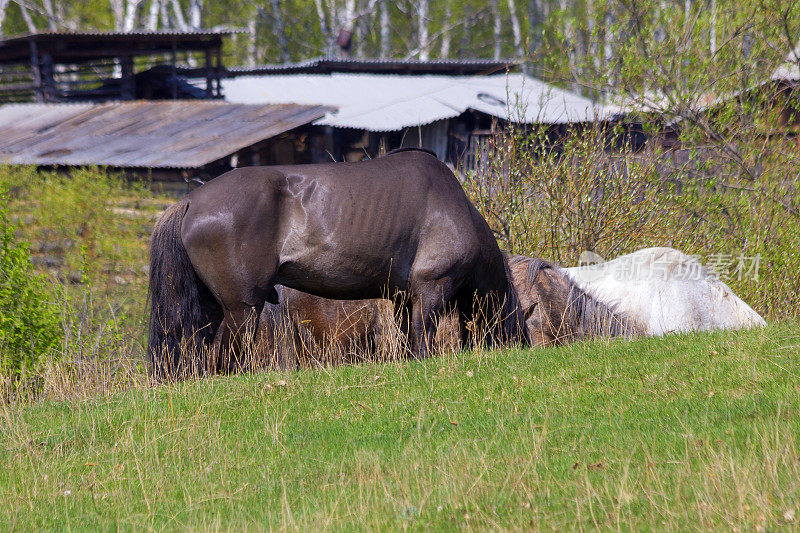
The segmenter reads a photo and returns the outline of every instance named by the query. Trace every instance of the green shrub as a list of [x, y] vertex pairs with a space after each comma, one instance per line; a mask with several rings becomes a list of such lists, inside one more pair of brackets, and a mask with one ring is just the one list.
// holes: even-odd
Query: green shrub
[[43, 277], [34, 273], [28, 243], [17, 240], [15, 226], [10, 220], [7, 212], [8, 196], [0, 189], [0, 375], [16, 377], [25, 371], [36, 367], [37, 363], [50, 352], [62, 336], [62, 329], [57, 309], [49, 303], [47, 287]]

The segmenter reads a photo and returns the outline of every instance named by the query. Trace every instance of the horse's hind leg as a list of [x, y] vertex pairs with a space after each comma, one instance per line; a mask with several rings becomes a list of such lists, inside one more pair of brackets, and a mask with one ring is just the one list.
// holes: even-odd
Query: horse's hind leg
[[425, 283], [422, 287], [415, 290], [412, 299], [412, 318], [414, 333], [414, 354], [416, 358], [421, 359], [426, 357], [435, 349], [436, 333], [438, 322], [443, 314], [446, 304], [452, 296], [451, 283], [449, 279], [443, 279], [435, 282]]
[[232, 372], [245, 368], [249, 362], [246, 357], [252, 356], [255, 351], [258, 334], [259, 317], [261, 309], [251, 306], [240, 306], [234, 309], [225, 309], [223, 322], [215, 340], [215, 370], [220, 373]]

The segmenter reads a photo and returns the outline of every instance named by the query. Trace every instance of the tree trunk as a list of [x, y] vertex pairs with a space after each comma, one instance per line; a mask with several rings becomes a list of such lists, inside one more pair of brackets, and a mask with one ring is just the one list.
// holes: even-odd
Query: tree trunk
[[355, 21], [356, 31], [354, 37], [356, 40], [356, 56], [363, 58], [366, 54], [366, 49], [368, 42], [367, 38], [374, 21], [374, 17], [377, 0], [368, 0], [365, 8], [358, 13], [356, 23]]
[[290, 60], [290, 53], [288, 40], [287, 38], [283, 14], [281, 10], [281, 4], [280, 0], [270, 0], [272, 11], [272, 15], [274, 24], [273, 29], [273, 33], [275, 36], [280, 50], [281, 60], [285, 63]]
[[443, 23], [442, 37], [440, 53], [440, 58], [449, 58], [451, 42], [451, 34], [452, 28], [447, 26], [450, 24], [452, 15], [451, 4], [448, 0], [446, 4], [445, 19]]
[[154, 31], [158, 28], [158, 23], [159, 15], [161, 11], [161, 0], [152, 0], [151, 2], [147, 20], [144, 28], [148, 31]]
[[247, 27], [248, 39], [247, 62], [250, 67], [257, 65], [257, 23], [256, 21], [257, 15], [255, 14], [249, 19]]
[[325, 43], [325, 46], [322, 52], [326, 55], [331, 54], [332, 44], [332, 37], [328, 25], [325, 11], [321, 0], [315, 0], [315, 4], [320, 28], [320, 32]]
[[613, 64], [614, 62], [614, 47], [615, 39], [614, 26], [616, 19], [612, 5], [607, 5], [604, 17], [604, 51], [603, 55], [604, 61], [604, 69], [606, 73], [608, 81], [607, 91], [611, 92], [615, 85], [615, 76]]
[[57, 21], [52, 2], [51, 0], [43, 0], [43, 5], [45, 13], [47, 18], [48, 28], [52, 31], [57, 31]]
[[499, 9], [498, 0], [490, 0], [490, 6], [493, 20], [494, 38], [494, 49], [493, 56], [495, 60], [500, 60], [502, 53], [502, 23]]
[[710, 22], [709, 45], [711, 55], [715, 54], [717, 48], [716, 31], [717, 13], [717, 9], [716, 0], [710, 0]]
[[2, 28], [6, 16], [9, 0], [0, 0], [0, 35], [4, 35]]
[[203, 4], [203, 0], [191, 0], [189, 6], [189, 24], [191, 29], [198, 30], [202, 28], [202, 20]]
[[588, 35], [588, 46], [586, 52], [589, 57], [590, 55], [590, 62], [593, 67], [593, 75], [601, 70], [600, 61], [597, 42], [598, 36], [596, 25], [597, 14], [595, 8], [594, 0], [586, 0], [587, 31]]
[[429, 45], [428, 41], [429, 37], [428, 26], [428, 20], [429, 0], [419, 0], [417, 5], [418, 9], [418, 25], [419, 59], [425, 61], [429, 60]]
[[23, 3], [18, 3], [22, 16], [30, 33], [37, 33], [38, 29], [35, 24], [28, 10], [27, 6]]
[[171, 0], [171, 4], [173, 9], [173, 13], [175, 18], [175, 25], [179, 30], [184, 31], [188, 31], [188, 25], [183, 14], [182, 9], [178, 0]]
[[522, 45], [522, 39], [520, 22], [516, 10], [515, 0], [507, 0], [510, 14], [515, 51], [516, 56], [519, 58], [523, 56], [524, 52]]
[[390, 53], [390, 20], [388, 0], [380, 0], [380, 58], [387, 58]]
[[110, 4], [112, 15], [114, 22], [114, 29], [121, 32], [124, 15], [124, 0], [110, 0]]
[[528, 42], [528, 54], [530, 62], [531, 72], [533, 69], [538, 51], [541, 45], [541, 34], [539, 25], [542, 18], [541, 7], [541, 0], [528, 0], [528, 4], [527, 8], [528, 20], [527, 34]]
[[562, 14], [564, 27], [565, 45], [568, 56], [568, 69], [573, 81], [573, 92], [580, 93], [580, 86], [577, 82], [576, 71], [576, 37], [574, 29], [574, 22], [572, 18], [572, 13], [568, 11], [569, 6], [566, 0], [560, 0], [560, 7]]
[[129, 32], [133, 31], [136, 26], [137, 17], [138, 13], [138, 9], [142, 1], [143, 0], [128, 0], [126, 7], [122, 30], [124, 32]]
[[469, 51], [470, 45], [470, 30], [472, 21], [471, 4], [467, 3], [464, 8], [463, 27], [461, 33], [461, 38], [459, 44], [458, 57], [462, 57]]

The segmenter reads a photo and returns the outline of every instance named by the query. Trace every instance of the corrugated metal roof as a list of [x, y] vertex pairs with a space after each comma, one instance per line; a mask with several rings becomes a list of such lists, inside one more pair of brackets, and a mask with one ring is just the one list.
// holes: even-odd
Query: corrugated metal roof
[[559, 124], [592, 121], [606, 117], [603, 107], [590, 100], [521, 74], [485, 76], [469, 76], [346, 74], [325, 75], [284, 75], [244, 76], [221, 81], [226, 100], [236, 103], [289, 103], [326, 105], [339, 109], [318, 120], [316, 124], [373, 131], [395, 131], [458, 116], [470, 109], [517, 123]]
[[426, 60], [383, 58], [353, 58], [319, 57], [297, 62], [265, 65], [252, 67], [233, 67], [228, 70], [231, 75], [236, 76], [244, 74], [298, 74], [303, 73], [328, 74], [336, 72], [365, 73], [385, 73], [460, 75], [492, 74], [519, 66], [520, 61], [511, 59], [499, 60], [481, 58], [461, 59], [440, 59]]
[[209, 101], [136, 101], [99, 104], [11, 104], [0, 107], [0, 163], [80, 166], [89, 165], [154, 168], [196, 168], [223, 158], [251, 145], [319, 118], [329, 110], [325, 107], [287, 104], [249, 105]]

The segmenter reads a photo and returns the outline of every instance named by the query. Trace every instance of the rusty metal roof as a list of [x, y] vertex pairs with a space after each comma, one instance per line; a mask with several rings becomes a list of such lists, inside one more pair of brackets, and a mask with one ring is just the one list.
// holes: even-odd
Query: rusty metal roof
[[0, 107], [0, 162], [15, 164], [82, 166], [93, 165], [127, 168], [197, 168], [230, 155], [249, 146], [322, 117], [330, 109], [322, 106], [286, 104], [254, 105], [195, 100], [191, 101], [140, 101], [97, 104], [11, 104]]

